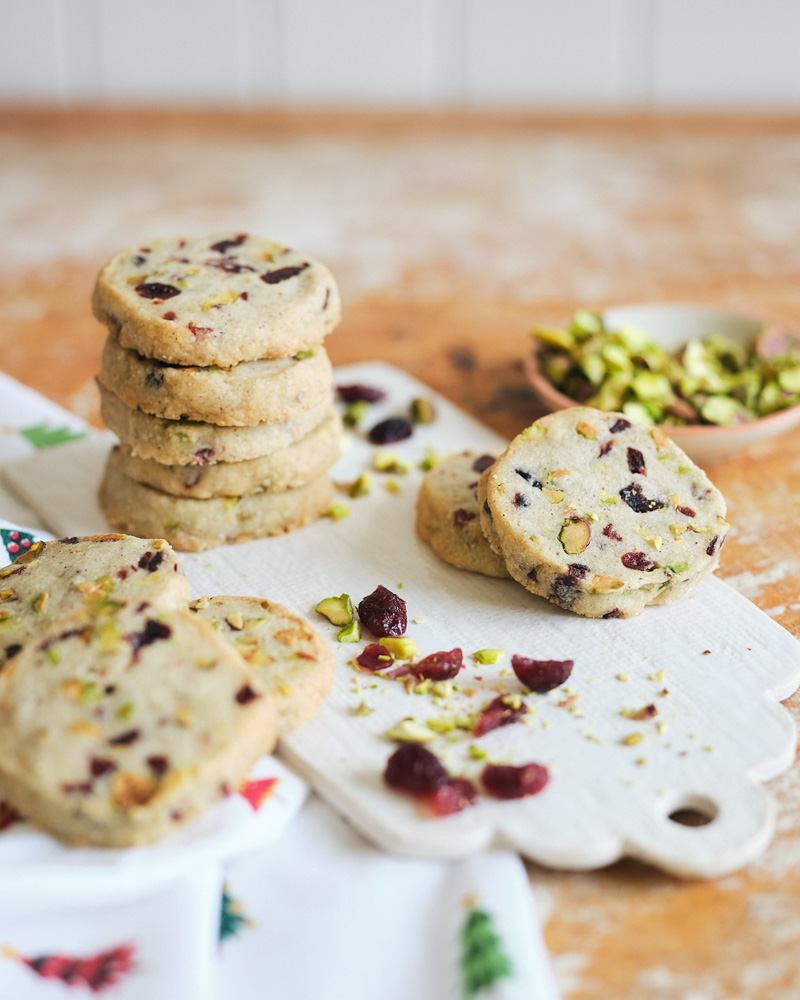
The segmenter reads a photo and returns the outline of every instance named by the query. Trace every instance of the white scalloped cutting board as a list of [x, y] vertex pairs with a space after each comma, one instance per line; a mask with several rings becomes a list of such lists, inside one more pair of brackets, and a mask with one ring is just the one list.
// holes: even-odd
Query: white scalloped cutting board
[[[793, 722], [779, 702], [800, 685], [800, 645], [783, 629], [720, 580], [706, 580], [691, 597], [626, 620], [587, 620], [554, 607], [512, 582], [481, 577], [444, 565], [414, 534], [414, 505], [421, 474], [416, 467], [429, 446], [440, 452], [470, 448], [479, 452], [504, 446], [496, 435], [404, 373], [381, 363], [366, 363], [336, 370], [336, 384], [360, 382], [386, 389], [389, 400], [370, 409], [365, 426], [404, 410], [419, 395], [435, 401], [437, 419], [391, 450], [414, 461], [416, 471], [404, 476], [375, 475], [371, 495], [346, 501], [352, 514], [336, 523], [326, 518], [291, 535], [181, 557], [195, 593], [256, 594], [280, 601], [314, 621], [336, 646], [338, 673], [335, 689], [314, 721], [282, 740], [282, 756], [366, 836], [391, 851], [431, 857], [458, 857], [492, 846], [509, 846], [543, 865], [580, 869], [599, 867], [627, 854], [682, 876], [717, 876], [740, 868], [766, 848], [774, 829], [775, 804], [762, 783], [792, 765], [796, 740]], [[477, 778], [485, 762], [540, 763], [551, 769], [549, 785], [537, 796], [504, 803], [479, 794], [477, 805], [449, 818], [429, 818], [412, 799], [385, 788], [381, 774], [393, 747], [383, 734], [406, 716], [417, 720], [478, 709], [502, 689], [523, 693], [508, 664], [513, 653], [541, 659], [573, 659], [575, 667], [566, 687], [545, 695], [524, 694], [531, 711], [526, 723], [507, 726], [476, 740], [467, 732], [439, 736], [428, 746], [440, 755], [451, 772]], [[460, 646], [468, 664], [457, 680], [462, 693], [438, 703], [429, 695], [408, 693], [402, 683], [355, 671], [347, 662], [365, 645], [335, 644], [336, 629], [312, 610], [321, 598], [348, 592], [356, 603], [380, 583], [400, 594], [408, 605], [409, 631], [421, 655]], [[6, 477], [57, 534], [82, 534], [104, 529], [94, 496], [108, 437], [102, 436], [53, 450], [46, 468], [38, 457], [13, 467]], [[373, 448], [352, 434], [350, 448], [334, 472], [336, 481], [353, 480], [370, 462]], [[477, 665], [470, 654], [482, 648], [503, 648], [506, 657], [497, 665]], [[670, 818], [679, 809], [695, 809], [712, 821], [690, 827]], [[621, 713], [654, 704], [658, 714], [638, 722]], [[474, 745], [486, 752], [486, 760], [475, 760], [468, 749]], [[384, 488], [389, 477], [400, 486], [397, 494]], [[622, 742], [633, 734], [642, 734], [638, 744]]]

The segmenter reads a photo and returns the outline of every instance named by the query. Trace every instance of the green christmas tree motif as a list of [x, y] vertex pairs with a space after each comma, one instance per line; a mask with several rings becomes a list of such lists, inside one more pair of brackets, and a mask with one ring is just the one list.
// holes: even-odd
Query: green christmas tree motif
[[495, 931], [492, 918], [489, 914], [474, 906], [470, 906], [460, 934], [461, 947], [460, 964], [462, 978], [463, 996], [469, 1000], [488, 990], [500, 980], [512, 974], [511, 963], [503, 951], [501, 939]]
[[221, 907], [219, 934], [219, 941], [222, 942], [237, 935], [245, 928], [253, 923], [243, 912], [242, 904], [230, 895], [227, 883], [223, 888]]
[[73, 431], [66, 427], [50, 428], [45, 423], [25, 428], [20, 428], [18, 433], [29, 441], [32, 446], [37, 449], [49, 448], [86, 437], [86, 431]]
[[9, 558], [12, 562], [20, 555], [29, 550], [35, 540], [32, 534], [16, 529], [8, 529], [2, 528], [0, 531], [0, 538]]

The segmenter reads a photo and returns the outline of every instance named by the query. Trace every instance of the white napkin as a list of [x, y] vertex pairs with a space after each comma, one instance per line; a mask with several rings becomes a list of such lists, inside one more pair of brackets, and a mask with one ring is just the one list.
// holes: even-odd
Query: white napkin
[[[455, 863], [392, 857], [373, 848], [314, 795], [296, 815], [302, 792], [295, 786], [287, 809], [274, 802], [275, 820], [236, 841], [238, 849], [197, 851], [189, 866], [178, 861], [190, 849], [175, 853], [175, 878], [152, 881], [153, 863], [145, 852], [128, 855], [124, 881], [117, 867], [93, 862], [70, 853], [74, 897], [64, 894], [65, 881], [51, 878], [53, 858], [37, 855], [24, 858], [37, 889], [0, 897], [0, 998], [34, 1000], [101, 993], [122, 1000], [275, 998], [279, 1000], [365, 1000], [474, 998], [555, 1000], [557, 994], [538, 926], [525, 868], [512, 852], [494, 851]], [[39, 454], [53, 475], [52, 490], [27, 492], [24, 478], [13, 476], [13, 508], [0, 491], [0, 516], [28, 527], [0, 522], [0, 537], [10, 556], [44, 524], [63, 534], [102, 530], [95, 504], [87, 504], [83, 458], [95, 462], [100, 449], [60, 443], [89, 430], [80, 420], [0, 374], [0, 467], [26, 455]], [[0, 864], [19, 828], [3, 826], [0, 804]], [[130, 888], [139, 870], [142, 891]]]

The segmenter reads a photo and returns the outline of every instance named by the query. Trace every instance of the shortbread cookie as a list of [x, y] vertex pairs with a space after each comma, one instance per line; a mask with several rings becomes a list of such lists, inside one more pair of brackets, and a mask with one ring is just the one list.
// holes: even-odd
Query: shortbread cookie
[[143, 536], [153, 535], [153, 526], [179, 551], [197, 551], [229, 543], [249, 541], [260, 537], [282, 534], [296, 529], [320, 516], [330, 505], [333, 495], [333, 485], [326, 475], [304, 486], [280, 493], [259, 493], [242, 496], [199, 500], [172, 496], [136, 482], [123, 474], [109, 461], [100, 487], [99, 500], [109, 524], [119, 530]]
[[250, 672], [235, 649], [206, 622], [186, 609], [160, 612], [111, 605], [98, 615], [84, 609], [55, 623], [27, 645], [0, 674], [0, 782], [10, 803], [36, 824], [70, 845], [124, 846], [154, 841], [176, 829], [180, 824], [238, 787], [255, 761], [275, 745], [275, 706], [253, 688]]
[[319, 344], [340, 320], [340, 300], [336, 283], [326, 267], [310, 257], [254, 235], [243, 233], [223, 233], [200, 239], [166, 238], [118, 252], [99, 272], [92, 300], [94, 315], [120, 338], [118, 342], [142, 355], [177, 364], [230, 367], [244, 361], [288, 357]]
[[98, 380], [128, 406], [166, 419], [201, 421], [227, 426], [249, 426], [264, 422], [287, 421], [330, 399], [332, 367], [324, 348], [319, 345], [295, 357], [244, 362], [230, 368], [181, 366], [142, 357], [134, 351], [122, 347], [111, 334], [106, 341]]
[[332, 686], [335, 670], [334, 658], [330, 645], [309, 623], [280, 604], [254, 597], [217, 596], [200, 598], [190, 604], [190, 609], [209, 621], [237, 650], [251, 669], [251, 684], [254, 690], [275, 702], [278, 736], [308, 722], [316, 713]]
[[443, 459], [425, 475], [418, 494], [416, 508], [416, 529], [419, 537], [428, 543], [440, 559], [454, 566], [494, 577], [509, 577], [504, 560], [492, 550], [481, 529], [477, 493], [478, 481], [481, 474], [495, 459], [494, 455], [480, 455], [470, 450]]
[[295, 444], [317, 427], [330, 415], [332, 408], [332, 395], [321, 403], [289, 421], [257, 424], [250, 427], [223, 427], [203, 422], [166, 420], [127, 406], [112, 393], [100, 385], [101, 415], [107, 427], [114, 432], [136, 457], [147, 458], [169, 465], [205, 465], [218, 462], [241, 462], [271, 454]]
[[589, 617], [628, 617], [641, 613], [645, 606], [679, 599], [715, 569], [728, 527], [724, 499], [707, 477], [660, 429], [633, 424], [622, 415], [582, 407], [550, 413], [521, 433], [479, 480], [482, 528], [493, 549], [502, 556], [511, 575], [527, 589], [567, 609]]
[[189, 585], [170, 545], [161, 538], [137, 538], [119, 534], [107, 534], [80, 538], [76, 537], [36, 542], [12, 564], [0, 570], [0, 670], [6, 660], [16, 656], [29, 639], [50, 626], [52, 622], [83, 608], [94, 614], [103, 614], [108, 607], [124, 603], [136, 605], [147, 603], [155, 611], [186, 606], [190, 595]]
[[341, 454], [341, 424], [337, 414], [332, 411], [324, 422], [297, 443], [270, 455], [241, 462], [211, 464], [203, 466], [164, 465], [153, 460], [134, 457], [127, 446], [116, 446], [112, 451], [112, 460], [117, 468], [132, 479], [170, 494], [198, 499], [225, 496], [238, 496], [265, 491], [276, 492], [297, 488], [321, 476], [331, 468]]

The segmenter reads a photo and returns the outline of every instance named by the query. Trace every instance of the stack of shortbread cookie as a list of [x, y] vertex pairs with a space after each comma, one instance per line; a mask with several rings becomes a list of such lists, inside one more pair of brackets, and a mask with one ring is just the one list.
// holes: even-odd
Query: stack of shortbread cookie
[[169, 238], [117, 253], [100, 272], [93, 295], [93, 313], [109, 329], [99, 377], [102, 419], [121, 441], [110, 457], [100, 490], [101, 504], [112, 527], [145, 537], [163, 536], [178, 549], [197, 550], [292, 530], [319, 516], [330, 504], [333, 488], [327, 473], [340, 454], [340, 426], [333, 404], [332, 368], [322, 342], [341, 317], [337, 285], [326, 267], [312, 258], [248, 233], [227, 233], [200, 239]]
[[523, 431], [499, 457], [468, 452], [449, 457], [431, 470], [423, 481], [417, 504], [417, 532], [445, 562], [491, 576], [510, 576], [529, 591], [577, 614], [602, 619], [637, 615], [648, 605], [679, 600], [715, 569], [728, 528], [724, 498], [707, 477], [660, 428], [634, 424], [622, 414], [578, 407], [549, 414]]
[[253, 597], [203, 597], [189, 605], [189, 586], [172, 548], [163, 540], [110, 534], [37, 543], [0, 573], [0, 617], [4, 636], [0, 654], [0, 793], [28, 820], [69, 844], [120, 846], [156, 841], [241, 785], [255, 760], [272, 749], [278, 737], [313, 717], [331, 686], [334, 673], [333, 654], [327, 642], [308, 623], [277, 603]]

